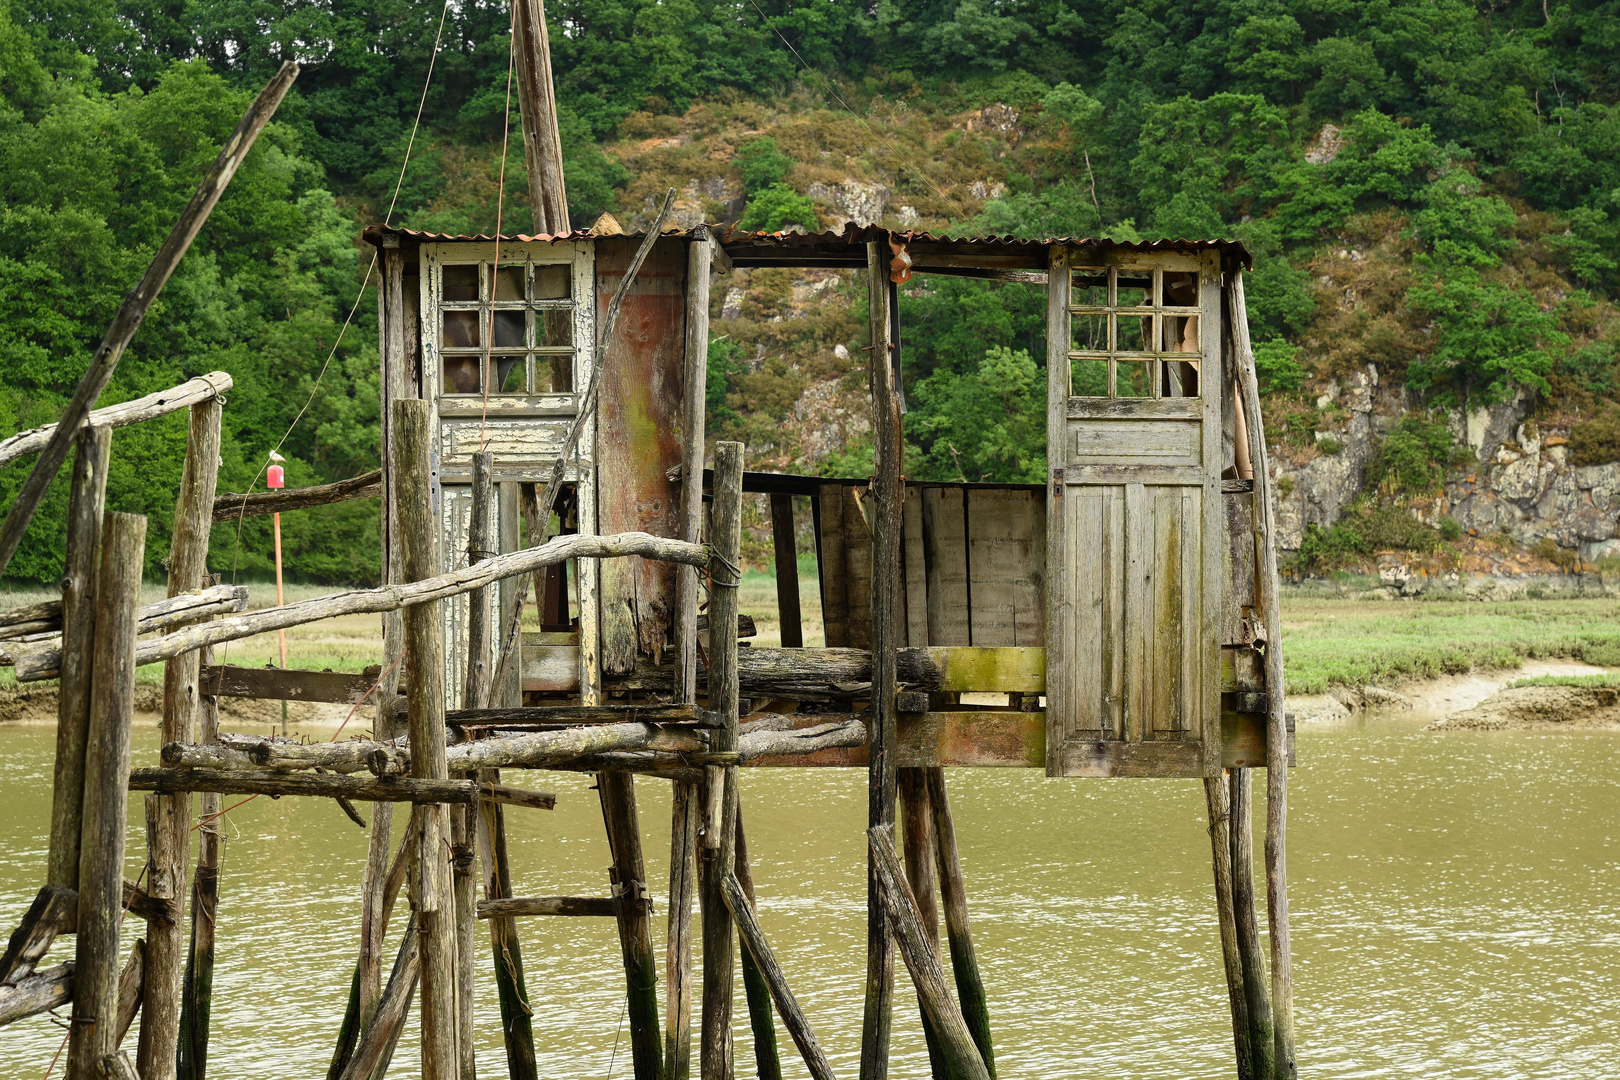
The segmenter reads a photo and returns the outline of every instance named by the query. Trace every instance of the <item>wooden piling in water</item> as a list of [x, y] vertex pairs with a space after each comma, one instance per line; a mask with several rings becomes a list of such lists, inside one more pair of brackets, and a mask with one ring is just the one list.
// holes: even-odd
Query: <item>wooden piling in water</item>
[[[216, 395], [190, 407], [187, 449], [175, 511], [169, 561], [168, 596], [173, 597], [208, 585], [207, 559], [220, 453], [223, 405]], [[152, 926], [148, 932], [137, 1065], [143, 1080], [174, 1080], [178, 1064], [183, 981], [187, 960], [187, 927], [178, 920], [171, 926]], [[189, 866], [192, 798], [190, 793], [154, 796], [150, 803], [152, 850], [148, 861], [148, 894], [161, 899], [183, 899]], [[195, 650], [170, 659], [165, 664], [162, 730], [163, 742], [194, 742], [198, 725], [200, 653]]]
[[1234, 272], [1227, 296], [1241, 390], [1248, 415], [1255, 418], [1251, 438], [1251, 459], [1255, 468], [1256, 542], [1259, 563], [1258, 586], [1261, 614], [1268, 634], [1264, 655], [1264, 670], [1269, 702], [1266, 727], [1267, 819], [1265, 847], [1276, 1080], [1293, 1080], [1297, 1076], [1286, 859], [1288, 736], [1285, 709], [1285, 676], [1280, 641], [1280, 605], [1274, 498], [1271, 490], [1272, 476], [1263, 429], [1256, 370], [1247, 324], [1243, 274]]
[[972, 940], [964, 879], [943, 768], [931, 767], [922, 770], [927, 787], [932, 818], [940, 893], [945, 919], [954, 980], [961, 1009], [986, 1067], [992, 1078], [996, 1073], [986, 993]]
[[[754, 1043], [757, 1080], [781, 1080], [781, 1069], [772, 1011], [772, 996], [768, 983], [752, 948], [744, 948], [739, 952], [746, 1000]], [[756, 899], [742, 814], [739, 801], [736, 822], [734, 876], [741, 889], [750, 912], [756, 910]], [[728, 899], [728, 905], [735, 915], [736, 904]]]
[[700, 785], [676, 781], [673, 791], [669, 897], [667, 917], [666, 973], [665, 1080], [689, 1080], [692, 994], [692, 916], [696, 885], [700, 815]]
[[[704, 951], [700, 1063], [701, 1080], [730, 1080], [733, 1070], [731, 1032], [733, 1004], [734, 925], [724, 900], [724, 883], [733, 868], [737, 795], [736, 766], [707, 768], [708, 807], [718, 807], [718, 822], [712, 811], [706, 815], [702, 907]], [[742, 443], [724, 442], [716, 444], [711, 518], [711, 543], [708, 666], [709, 705], [725, 726], [716, 730], [710, 747], [721, 752], [736, 750], [739, 729], [736, 620], [740, 574]]]
[[[443, 804], [424, 806], [417, 841], [416, 904], [420, 933], [421, 1041], [423, 1080], [452, 1080], [459, 1075], [455, 902], [450, 877], [448, 812]], [[403, 581], [432, 577], [438, 570], [436, 535], [437, 513], [432, 500], [430, 465], [432, 443], [429, 402], [409, 399], [393, 402], [394, 460], [400, 471], [397, 478], [398, 512]], [[445, 752], [444, 651], [440, 601], [430, 601], [409, 607], [405, 614], [412, 777], [420, 779], [448, 780]]]
[[1230, 824], [1233, 912], [1249, 1035], [1253, 1075], [1259, 1080], [1269, 1080], [1275, 1073], [1275, 1043], [1273, 1013], [1267, 983], [1266, 965], [1257, 920], [1254, 875], [1252, 808], [1253, 800], [1252, 770], [1239, 766], [1230, 771]]
[[938, 951], [929, 938], [893, 844], [892, 827], [875, 827], [869, 830], [869, 851], [879, 879], [880, 896], [894, 928], [895, 938], [920, 1000], [934, 1028], [946, 1075], [965, 1080], [989, 1080], [989, 1073], [945, 979]]
[[66, 1072], [68, 1080], [95, 1080], [99, 1062], [116, 1049], [120, 931], [123, 913], [123, 868], [127, 807], [126, 780], [130, 764], [134, 701], [136, 623], [147, 522], [142, 516], [108, 512], [103, 523], [88, 732], [86, 742], [73, 1007]]
[[91, 666], [95, 637], [96, 595], [111, 434], [107, 428], [86, 427], [77, 438], [72, 480], [62, 593], [63, 658], [60, 671], [55, 769], [53, 782], [51, 832], [46, 877], [47, 885], [77, 890], [84, 788], [84, 763], [91, 691]]
[[[204, 793], [199, 796], [198, 854], [193, 878], [189, 954], [184, 976], [177, 1072], [178, 1080], [204, 1080], [206, 1074], [211, 1015], [219, 879], [224, 838], [220, 816], [222, 799], [218, 793]], [[199, 698], [199, 744], [218, 744], [218, 698], [210, 694]], [[206, 665], [212, 661], [211, 650], [205, 650], [200, 660]]]
[[[537, 1080], [538, 1072], [521, 947], [515, 920], [508, 916], [488, 919], [498, 1002], [509, 1080]], [[498, 901], [512, 897], [511, 875], [502, 804], [481, 799], [477, 808], [476, 835], [486, 901]], [[499, 485], [499, 547], [502, 552], [517, 550], [519, 545], [517, 484], [509, 482]], [[490, 703], [515, 708], [521, 705], [520, 673], [517, 664], [507, 664], [501, 684], [492, 686]], [[514, 612], [517, 589], [517, 579], [505, 579], [501, 584], [498, 610], [503, 618], [521, 618], [521, 612]], [[480, 783], [500, 783], [499, 769], [485, 769], [476, 773]], [[498, 640], [519, 647], [520, 637], [513, 637], [504, 626], [498, 629]]]
[[659, 1080], [663, 1056], [657, 1004], [657, 979], [652, 940], [651, 919], [640, 840], [633, 774], [621, 772], [597, 773], [597, 787], [613, 862], [611, 871], [613, 892], [618, 900], [617, 922], [628, 993], [626, 1012], [629, 1027], [633, 1069], [636, 1080]]
[[[476, 1080], [474, 1011], [476, 994], [475, 976], [476, 896], [478, 875], [475, 863], [476, 805], [454, 806], [450, 811], [457, 950], [458, 1048], [462, 1080]], [[491, 617], [491, 602], [497, 587], [485, 586], [467, 594], [467, 653], [463, 678], [462, 709], [483, 709], [490, 705], [495, 625]], [[479, 450], [472, 455], [471, 508], [465, 557], [469, 566], [497, 554], [493, 474], [494, 454]], [[464, 777], [470, 774], [458, 771], [455, 776]]]
[[[894, 747], [896, 735], [897, 649], [904, 642], [900, 620], [900, 567], [903, 441], [898, 397], [891, 365], [888, 254], [880, 242], [867, 243], [867, 274], [870, 338], [869, 369], [876, 459], [869, 519], [872, 538], [872, 719], [868, 750], [869, 828], [893, 827], [896, 781]], [[876, 863], [869, 858], [868, 889], [868, 948], [860, 1073], [861, 1080], [887, 1080], [894, 979], [894, 941], [880, 893]]]
[[[939, 892], [936, 874], [936, 848], [929, 794], [923, 768], [901, 768], [896, 771], [900, 815], [903, 826], [902, 845], [907, 880], [918, 908], [922, 927], [937, 952], [939, 944]], [[920, 1010], [923, 1030], [929, 1054], [931, 1075], [937, 1080], [946, 1078], [945, 1064], [938, 1045], [938, 1037], [925, 1010]]]
[[[799, 1049], [813, 1080], [833, 1080], [832, 1070], [807, 1019], [791, 991], [783, 973], [758, 923], [751, 898], [747, 896], [741, 883], [733, 875], [723, 883], [723, 895], [743, 941], [745, 954], [751, 957], [795, 1044]], [[763, 1071], [759, 1080], [767, 1080]]]
[[1236, 1064], [1239, 1080], [1253, 1080], [1251, 1029], [1243, 978], [1243, 964], [1238, 948], [1236, 922], [1234, 913], [1229, 784], [1225, 774], [1204, 779], [1206, 803], [1219, 929], [1233, 1031]]

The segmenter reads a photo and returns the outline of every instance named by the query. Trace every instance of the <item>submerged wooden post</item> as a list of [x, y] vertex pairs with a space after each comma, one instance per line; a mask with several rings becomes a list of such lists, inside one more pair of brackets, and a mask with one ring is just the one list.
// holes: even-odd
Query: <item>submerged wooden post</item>
[[657, 980], [652, 939], [651, 914], [639, 833], [633, 774], [618, 771], [597, 773], [597, 786], [613, 861], [612, 874], [613, 894], [620, 900], [617, 921], [627, 985], [627, 1013], [634, 1074], [638, 1080], [659, 1080], [663, 1054], [659, 1028], [656, 987]]
[[[493, 917], [488, 920], [503, 1038], [510, 1080], [538, 1080], [538, 1070], [533, 1042], [531, 1015], [516, 920], [510, 917]], [[478, 805], [476, 826], [479, 863], [482, 869], [486, 900], [508, 899], [513, 895], [502, 804], [482, 799]], [[499, 545], [503, 552], [519, 549], [517, 484], [508, 482], [500, 484]], [[493, 698], [508, 707], [521, 706], [520, 672], [514, 663], [504, 667], [509, 676], [491, 690]], [[499, 609], [504, 619], [513, 616], [518, 579], [503, 579]], [[498, 768], [478, 771], [479, 782], [498, 784], [501, 778]], [[505, 628], [501, 628], [498, 641], [513, 640]]]
[[[184, 977], [177, 1073], [179, 1080], [204, 1080], [206, 1075], [215, 955], [215, 929], [218, 906], [218, 887], [224, 835], [219, 816], [223, 799], [218, 793], [202, 793], [199, 799], [198, 855], [193, 880], [189, 954]], [[198, 742], [205, 745], [218, 743], [218, 699], [211, 694], [200, 697]], [[204, 649], [201, 658], [204, 664], [212, 662], [212, 649]]]
[[88, 427], [78, 435], [72, 481], [62, 594], [62, 622], [63, 642], [59, 689], [57, 744], [52, 799], [51, 835], [46, 878], [49, 886], [78, 889], [86, 743], [92, 687], [92, 660], [95, 638], [96, 596], [111, 435], [109, 429]]
[[922, 769], [926, 782], [932, 819], [940, 891], [945, 917], [953, 974], [961, 1010], [985, 1065], [992, 1077], [996, 1075], [986, 993], [971, 936], [964, 878], [945, 781], [943, 767]]
[[[781, 1070], [772, 1011], [772, 994], [754, 949], [744, 948], [740, 952], [744, 988], [754, 1042], [757, 1080], [781, 1080]], [[751, 913], [756, 909], [756, 898], [739, 798], [736, 822], [734, 875]], [[736, 904], [727, 900], [735, 915]]]
[[[462, 1080], [476, 1080], [474, 1045], [476, 898], [477, 882], [474, 860], [476, 806], [457, 806], [450, 809], [457, 948], [458, 1047]], [[462, 700], [463, 709], [482, 709], [490, 705], [494, 634], [491, 605], [496, 586], [486, 586], [468, 593], [467, 643]], [[471, 507], [466, 558], [470, 566], [497, 554], [494, 516], [493, 453], [479, 450], [472, 455]], [[458, 770], [456, 777], [469, 775]]]
[[98, 606], [92, 664], [91, 707], [86, 749], [73, 1007], [66, 1074], [69, 1080], [96, 1080], [98, 1063], [116, 1050], [119, 977], [119, 936], [123, 915], [123, 871], [134, 702], [136, 624], [147, 521], [141, 516], [108, 512], [104, 519], [97, 599]]
[[[177, 500], [169, 560], [168, 596], [173, 597], [206, 586], [207, 558], [220, 455], [222, 404], [217, 396], [191, 406], [187, 451]], [[172, 925], [152, 924], [148, 931], [137, 1065], [143, 1080], [170, 1080], [177, 1074], [182, 988], [187, 956], [187, 926], [178, 919]], [[190, 793], [154, 796], [147, 892], [155, 898], [183, 901], [188, 874], [192, 798]], [[163, 742], [194, 743], [198, 724], [200, 653], [194, 650], [166, 661], [162, 723]]]
[[[918, 908], [922, 927], [937, 952], [939, 944], [939, 893], [936, 875], [935, 841], [929, 795], [923, 768], [902, 768], [897, 770], [897, 786], [903, 830], [902, 843], [907, 880]], [[929, 1053], [931, 1074], [938, 1080], [946, 1078], [945, 1064], [940, 1054], [937, 1035], [925, 1011], [921, 1010], [921, 1022]]]
[[[455, 909], [448, 854], [448, 807], [437, 804], [423, 807], [417, 840], [416, 906], [421, 937], [421, 1039], [423, 1080], [451, 1080], [459, 1074]], [[437, 574], [436, 513], [432, 499], [430, 464], [431, 447], [430, 406], [427, 401], [408, 399], [393, 403], [393, 433], [395, 454], [403, 579], [410, 582]], [[440, 600], [413, 605], [405, 610], [411, 775], [423, 779], [446, 779], [444, 652]]]
[[869, 829], [869, 848], [879, 881], [880, 898], [892, 922], [895, 938], [921, 1002], [933, 1026], [946, 1075], [971, 1080], [989, 1080], [989, 1074], [945, 979], [938, 951], [928, 937], [893, 844], [892, 827], [885, 826]]
[[1232, 857], [1233, 911], [1254, 1074], [1258, 1078], [1270, 1078], [1275, 1072], [1274, 1022], [1267, 984], [1264, 954], [1260, 940], [1255, 900], [1252, 809], [1253, 797], [1252, 770], [1240, 766], [1230, 772], [1230, 836]]
[[[902, 504], [901, 455], [903, 450], [900, 414], [890, 355], [888, 256], [879, 242], [867, 244], [870, 341], [870, 370], [876, 462], [870, 523], [872, 534], [872, 716], [869, 741], [869, 828], [893, 827], [896, 785], [894, 746], [896, 728], [897, 650], [901, 643], [899, 578]], [[883, 1080], [887, 1077], [894, 977], [893, 941], [880, 893], [875, 859], [869, 859], [868, 890], [868, 951], [860, 1071], [861, 1080]]]
[[[751, 897], [747, 896], [741, 883], [733, 876], [723, 883], [724, 897], [744, 943], [744, 955], [751, 957], [760, 974], [760, 978], [783, 1018], [784, 1023], [799, 1049], [813, 1080], [833, 1080], [832, 1070], [808, 1022], [790, 989], [783, 973], [757, 921]], [[759, 1080], [768, 1080], [762, 1070]]]
[[1254, 1080], [1248, 1006], [1244, 991], [1242, 960], [1238, 950], [1236, 923], [1233, 902], [1233, 874], [1231, 850], [1230, 793], [1228, 781], [1224, 776], [1204, 778], [1218, 921], [1233, 1030], [1238, 1080]]
[[1297, 1077], [1286, 860], [1288, 733], [1286, 729], [1284, 668], [1280, 642], [1279, 574], [1275, 538], [1275, 504], [1271, 489], [1272, 476], [1263, 430], [1256, 371], [1248, 333], [1242, 271], [1233, 271], [1228, 297], [1242, 393], [1251, 423], [1251, 458], [1255, 466], [1256, 542], [1260, 571], [1258, 578], [1259, 599], [1267, 634], [1264, 656], [1264, 671], [1269, 699], [1266, 752], [1267, 782], [1267, 826], [1265, 847], [1276, 1077], [1281, 1080]]
[[[718, 822], [709, 812], [705, 827], [703, 891], [703, 984], [700, 1063], [702, 1080], [730, 1080], [734, 1066], [731, 1039], [735, 929], [724, 899], [724, 882], [733, 868], [737, 795], [735, 766], [708, 768], [709, 806], [719, 808]], [[719, 753], [737, 748], [739, 695], [736, 623], [740, 574], [742, 443], [722, 442], [716, 445], [711, 520], [711, 542], [708, 671], [709, 706], [719, 715], [724, 726], [716, 730], [710, 746]]]
[[[691, 918], [697, 882], [698, 833], [701, 808], [698, 785], [676, 780], [672, 801], [671, 860], [666, 967], [665, 1069], [667, 1080], [687, 1080], [690, 1072], [693, 983]], [[687, 250], [686, 330], [681, 409], [682, 477], [677, 538], [695, 544], [701, 537], [706, 378], [712, 245], [706, 238], [690, 243]], [[697, 567], [676, 566], [674, 702], [693, 703], [696, 699], [697, 618], [699, 580]]]

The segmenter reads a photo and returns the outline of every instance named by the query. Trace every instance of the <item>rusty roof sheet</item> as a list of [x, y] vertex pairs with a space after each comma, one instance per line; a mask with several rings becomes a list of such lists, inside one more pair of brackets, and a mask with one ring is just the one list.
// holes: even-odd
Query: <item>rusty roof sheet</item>
[[[873, 225], [863, 226], [849, 221], [840, 229], [811, 233], [791, 231], [773, 233], [740, 231], [726, 224], [705, 224], [687, 228], [666, 229], [663, 235], [678, 238], [712, 237], [729, 248], [735, 245], [762, 248], [854, 248], [874, 240], [894, 238], [905, 243], [929, 243], [969, 249], [989, 246], [1030, 253], [1056, 245], [1140, 251], [1161, 251], [1213, 249], [1235, 257], [1252, 270], [1253, 258], [1240, 241], [1224, 239], [1164, 239], [1132, 243], [1103, 237], [1095, 238], [1068, 237], [1025, 239], [1009, 236], [959, 237], [920, 231], [893, 230]], [[563, 235], [529, 234], [445, 234], [372, 224], [364, 230], [365, 241], [378, 245], [385, 235], [394, 235], [417, 243], [459, 241], [543, 242], [572, 241], [609, 236], [642, 239], [647, 232], [578, 230]]]

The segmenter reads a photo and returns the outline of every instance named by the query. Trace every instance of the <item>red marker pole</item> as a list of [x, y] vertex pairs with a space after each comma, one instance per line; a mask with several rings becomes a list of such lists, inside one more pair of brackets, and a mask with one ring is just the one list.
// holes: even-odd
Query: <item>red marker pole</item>
[[[277, 606], [284, 606], [280, 512], [273, 514], [275, 568], [276, 576]], [[271, 464], [267, 470], [266, 482], [269, 489], [283, 489], [285, 484], [284, 468], [279, 464]], [[280, 659], [282, 671], [287, 669], [287, 659], [285, 637], [285, 629], [280, 629], [278, 633]], [[282, 734], [287, 735], [287, 714], [285, 701], [283, 701], [283, 713]]]

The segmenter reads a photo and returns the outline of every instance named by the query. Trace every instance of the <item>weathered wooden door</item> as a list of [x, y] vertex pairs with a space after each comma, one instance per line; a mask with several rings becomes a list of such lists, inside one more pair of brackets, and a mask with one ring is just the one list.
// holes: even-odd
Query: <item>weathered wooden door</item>
[[1220, 769], [1219, 671], [1221, 403], [1221, 266], [1217, 251], [1129, 252], [1053, 247], [1049, 275], [1047, 771], [1062, 776], [1214, 776]]

